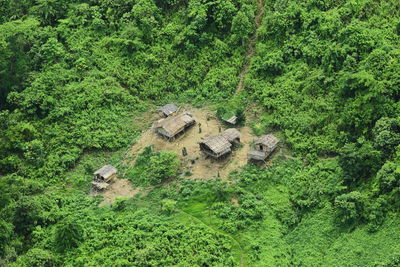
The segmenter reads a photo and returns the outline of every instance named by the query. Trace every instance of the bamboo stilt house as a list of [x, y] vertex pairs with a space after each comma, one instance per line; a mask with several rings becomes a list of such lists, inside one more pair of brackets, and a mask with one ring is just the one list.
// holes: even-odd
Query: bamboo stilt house
[[222, 136], [228, 140], [231, 143], [239, 144], [240, 143], [240, 139], [241, 135], [239, 131], [237, 129], [233, 128], [230, 128], [226, 130], [220, 135]]
[[276, 149], [279, 142], [279, 139], [275, 137], [275, 136], [271, 134], [266, 134], [268, 135], [261, 136], [255, 143], [254, 149], [248, 153], [248, 158], [254, 160], [265, 161], [266, 158]]
[[187, 112], [186, 112], [176, 116], [171, 116], [167, 118], [159, 120], [156, 124], [155, 127], [155, 131], [162, 136], [167, 138], [171, 140], [171, 139], [175, 138], [178, 134], [183, 132], [195, 124], [195, 120], [191, 114]]
[[103, 190], [107, 188], [112, 181], [116, 178], [117, 170], [116, 168], [110, 165], [105, 165], [94, 173], [94, 178], [92, 182], [92, 185], [98, 190]]
[[236, 144], [240, 143], [240, 132], [233, 128], [232, 129], [228, 129], [219, 135], [210, 137], [199, 143], [200, 150], [207, 155], [217, 159], [231, 152], [232, 150], [232, 144]]

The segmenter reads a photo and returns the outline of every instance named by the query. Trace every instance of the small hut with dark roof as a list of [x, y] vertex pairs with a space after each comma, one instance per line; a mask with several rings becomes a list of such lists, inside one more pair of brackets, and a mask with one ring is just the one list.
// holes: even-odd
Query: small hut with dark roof
[[271, 134], [267, 134], [267, 135], [262, 136], [255, 142], [255, 146], [253, 150], [248, 153], [248, 158], [250, 159], [263, 161], [276, 149], [279, 142], [279, 139], [275, 137], [275, 136]]
[[191, 113], [186, 112], [179, 115], [166, 118], [158, 121], [155, 126], [155, 131], [159, 134], [169, 139], [173, 139], [177, 135], [190, 127], [196, 123], [194, 122], [196, 122]]
[[117, 170], [116, 168], [110, 165], [105, 165], [94, 173], [94, 178], [92, 182], [92, 184], [95, 188], [99, 190], [103, 190], [107, 188], [112, 181], [116, 178]]
[[200, 147], [200, 150], [204, 152], [205, 154], [214, 158], [219, 158], [231, 152], [232, 150], [232, 144], [235, 143], [235, 144], [240, 143], [240, 133], [238, 130], [231, 128], [233, 129], [228, 129], [219, 135], [210, 137], [199, 143]]
[[167, 117], [177, 112], [179, 109], [176, 105], [172, 104], [168, 104], [164, 106], [159, 109], [160, 112], [163, 117]]

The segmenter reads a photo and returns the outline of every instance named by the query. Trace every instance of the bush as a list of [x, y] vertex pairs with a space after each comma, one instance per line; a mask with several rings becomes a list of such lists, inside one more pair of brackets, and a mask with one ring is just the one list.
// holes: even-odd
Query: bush
[[354, 191], [349, 193], [338, 196], [335, 200], [335, 206], [337, 213], [337, 218], [340, 223], [348, 225], [352, 225], [359, 222], [364, 218], [365, 204], [366, 199], [364, 195], [357, 191]]
[[78, 247], [79, 243], [84, 240], [84, 234], [85, 236], [84, 230], [81, 225], [80, 225], [70, 218], [68, 218], [59, 224], [58, 229], [57, 227], [55, 238], [56, 244], [60, 252], [61, 251], [68, 250], [72, 248]]
[[154, 185], [159, 184], [164, 181], [176, 175], [178, 169], [180, 165], [180, 162], [175, 152], [166, 151], [154, 152], [152, 146], [146, 148], [144, 152], [137, 158], [135, 165], [127, 170], [127, 177], [137, 185], [146, 186]]

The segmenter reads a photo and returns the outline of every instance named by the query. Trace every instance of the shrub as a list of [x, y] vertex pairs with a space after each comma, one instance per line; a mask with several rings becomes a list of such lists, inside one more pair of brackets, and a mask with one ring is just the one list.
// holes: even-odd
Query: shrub
[[151, 146], [146, 148], [144, 152], [139, 156], [134, 166], [128, 169], [127, 172], [128, 179], [132, 180], [135, 184], [143, 186], [155, 185], [160, 183], [172, 177], [177, 174], [177, 171], [180, 165], [180, 162], [175, 152], [165, 151], [155, 152]]

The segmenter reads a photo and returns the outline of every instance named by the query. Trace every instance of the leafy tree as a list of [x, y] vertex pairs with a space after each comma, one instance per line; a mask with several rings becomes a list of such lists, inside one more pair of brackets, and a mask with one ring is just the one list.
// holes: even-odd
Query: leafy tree
[[375, 149], [370, 142], [364, 140], [361, 140], [357, 143], [346, 144], [341, 150], [341, 153], [339, 159], [339, 164], [342, 168], [344, 172], [344, 179], [348, 182], [353, 182], [360, 181], [364, 179], [368, 178], [375, 173], [379, 169], [381, 162], [381, 156], [380, 152]]
[[357, 191], [352, 191], [352, 192], [345, 194], [339, 196], [335, 198], [335, 206], [337, 213], [337, 219], [342, 223], [348, 225], [353, 225], [358, 222], [364, 219], [365, 207], [365, 200], [366, 202], [365, 196], [361, 193]]
[[60, 251], [69, 250], [78, 246], [85, 238], [85, 233], [83, 227], [72, 218], [67, 218], [62, 221], [59, 225], [56, 230], [55, 238], [55, 242], [59, 250]]
[[380, 191], [384, 193], [390, 192], [395, 189], [400, 190], [400, 168], [397, 162], [393, 162], [389, 161], [389, 162], [385, 163], [382, 167], [378, 172], [377, 174], [377, 178], [379, 186]]
[[9, 244], [13, 237], [13, 225], [5, 221], [0, 219], [0, 256], [2, 256], [2, 258], [5, 254], [5, 250], [8, 244]]
[[375, 144], [377, 148], [381, 149], [388, 154], [392, 153], [395, 147], [400, 144], [400, 120], [398, 119], [383, 117], [377, 121], [373, 129], [374, 139]]
[[246, 119], [246, 117], [244, 111], [242, 109], [238, 109], [236, 112], [237, 122], [238, 125], [243, 125], [245, 123]]
[[11, 266], [21, 266], [26, 267], [30, 266], [37, 267], [50, 267], [57, 266], [57, 260], [55, 256], [48, 250], [46, 250], [38, 248], [32, 248], [25, 254], [19, 258], [15, 264], [11, 264]]
[[239, 42], [243, 45], [248, 39], [250, 34], [253, 32], [254, 28], [251, 17], [250, 16], [249, 17], [250, 13], [248, 10], [242, 9], [244, 10], [239, 10], [235, 16], [233, 17], [231, 30], [233, 34], [233, 38], [235, 42]]
[[162, 205], [161, 210], [166, 213], [169, 214], [173, 213], [175, 211], [177, 202], [173, 200], [167, 199], [166, 199], [162, 201]]

